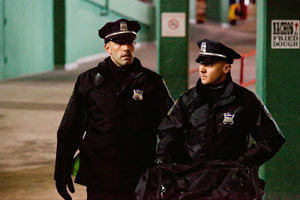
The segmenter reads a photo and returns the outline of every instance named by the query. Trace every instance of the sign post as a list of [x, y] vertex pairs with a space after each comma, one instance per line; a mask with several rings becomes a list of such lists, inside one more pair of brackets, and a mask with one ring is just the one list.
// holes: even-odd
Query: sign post
[[299, 48], [299, 22], [300, 20], [272, 20], [272, 30], [271, 28], [272, 36], [271, 35], [272, 42], [272, 49], [295, 49]]
[[266, 180], [265, 195], [265, 200], [282, 199], [297, 199], [299, 196], [300, 177], [299, 172], [299, 156], [300, 150], [299, 146], [300, 136], [300, 114], [299, 116], [300, 106], [299, 102], [300, 96], [300, 72], [299, 68], [300, 64], [299, 29], [300, 13], [299, 11], [300, 1], [290, 0], [281, 1], [267, 0], [256, 0], [257, 13], [256, 68], [256, 91], [262, 99], [272, 114], [286, 138], [286, 142], [280, 152], [264, 165], [264, 170], [260, 166], [260, 172], [264, 172], [262, 177]]
[[169, 0], [159, 0], [158, 3], [157, 21], [158, 27], [157, 41], [158, 43], [158, 57], [157, 61], [158, 67], [158, 71], [164, 78], [171, 93], [172, 97], [176, 99], [178, 96], [188, 88], [188, 24], [188, 15], [189, 1], [183, 0], [173, 0], [171, 4]]

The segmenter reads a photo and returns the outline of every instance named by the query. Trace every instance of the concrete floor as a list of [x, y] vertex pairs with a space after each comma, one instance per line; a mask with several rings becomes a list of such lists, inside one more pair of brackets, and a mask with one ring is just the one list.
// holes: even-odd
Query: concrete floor
[[[56, 132], [63, 114], [65, 108], [72, 91], [74, 83], [78, 74], [83, 71], [96, 65], [102, 58], [89, 63], [81, 63], [80, 68], [70, 71], [65, 71], [61, 70], [0, 82], [0, 134], [2, 142], [0, 149], [0, 199], [5, 200], [38, 200], [42, 199], [47, 200], [60, 199], [55, 189], [55, 185], [53, 179], [53, 172], [55, 159], [56, 143]], [[194, 61], [198, 54], [199, 50], [195, 42], [204, 38], [220, 41], [233, 48], [240, 53], [244, 53], [255, 50], [256, 34], [255, 20], [251, 19], [234, 27], [226, 27], [210, 22], [203, 24], [192, 24], [190, 27], [189, 61], [190, 59], [190, 70], [198, 66]], [[136, 57], [140, 58], [144, 66], [148, 67], [153, 70], [156, 70], [156, 43], [142, 43], [136, 50]], [[245, 78], [245, 82], [255, 79], [255, 56], [246, 58]], [[85, 188], [75, 184], [76, 193], [73, 195], [73, 199], [86, 199]], [[240, 63], [238, 60], [233, 67], [232, 73], [234, 81], [239, 82], [239, 67]], [[189, 83], [190, 87], [194, 86], [198, 78], [198, 72], [190, 74]], [[255, 91], [255, 85], [249, 85], [249, 89]]]

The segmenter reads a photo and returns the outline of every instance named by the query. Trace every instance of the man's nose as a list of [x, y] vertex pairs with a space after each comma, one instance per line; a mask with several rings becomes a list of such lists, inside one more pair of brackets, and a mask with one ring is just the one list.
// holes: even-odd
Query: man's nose
[[123, 50], [125, 51], [129, 50], [129, 44], [123, 44], [122, 47]]
[[200, 64], [199, 67], [199, 72], [203, 72], [202, 73], [206, 72], [206, 66], [202, 64]]

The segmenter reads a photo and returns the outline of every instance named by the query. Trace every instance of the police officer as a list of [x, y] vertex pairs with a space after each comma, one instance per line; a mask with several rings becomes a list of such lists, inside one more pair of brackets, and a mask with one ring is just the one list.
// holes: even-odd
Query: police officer
[[[220, 43], [204, 39], [197, 43], [200, 49], [199, 57], [195, 61], [199, 63], [199, 73], [200, 77], [196, 86], [183, 93], [177, 100], [164, 119], [159, 127], [159, 139], [157, 155], [157, 163], [192, 163], [201, 162], [230, 163], [239, 168], [249, 168], [258, 167], [275, 155], [284, 143], [285, 139], [271, 115], [260, 99], [252, 92], [238, 85], [232, 81], [230, 73], [232, 63], [234, 59], [240, 58], [240, 55], [233, 50]], [[226, 187], [230, 189], [230, 181], [227, 181], [228, 187], [223, 185], [224, 193], [216, 194], [217, 188], [209, 188], [212, 193], [205, 196], [199, 196], [192, 200], [199, 199], [254, 199], [253, 194], [248, 194], [244, 191], [226, 192]], [[203, 182], [202, 187], [197, 189], [204, 189], [212, 181], [218, 180], [218, 177], [209, 177], [208, 182]], [[249, 141], [250, 134], [256, 142], [249, 147]], [[184, 152], [179, 157], [178, 149]], [[215, 174], [219, 173], [215, 168]]]
[[152, 167], [155, 157], [156, 129], [163, 117], [172, 105], [173, 101], [169, 94], [161, 76], [143, 67], [139, 59], [134, 57], [135, 41], [137, 33], [140, 29], [138, 21], [130, 21], [123, 18], [114, 22], [107, 22], [99, 31], [99, 36], [104, 39], [105, 43], [104, 47], [109, 56], [97, 66], [79, 75], [75, 84], [74, 90], [67, 107], [57, 133], [58, 138], [55, 171], [56, 186], [59, 193], [64, 199], [71, 199], [66, 187], [73, 193], [74, 189], [71, 177], [74, 153], [79, 149], [80, 153], [80, 168], [74, 182], [87, 186], [87, 199], [124, 200], [133, 200], [134, 189], [139, 177], [147, 167]]

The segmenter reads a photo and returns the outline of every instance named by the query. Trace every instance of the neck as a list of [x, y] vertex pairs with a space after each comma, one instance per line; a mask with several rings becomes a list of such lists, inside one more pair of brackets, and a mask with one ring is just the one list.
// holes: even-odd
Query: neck
[[119, 67], [123, 67], [117, 63], [113, 58], [114, 57], [110, 57], [110, 59], [114, 65], [114, 66]]
[[229, 72], [225, 77], [221, 79], [221, 81], [215, 84], [206, 85], [212, 89], [219, 89], [224, 87], [231, 81], [232, 81], [231, 75]]
[[212, 89], [216, 90], [224, 88], [226, 84], [226, 79], [221, 82], [220, 83], [207, 85], [210, 89]]
[[222, 95], [225, 91], [226, 87], [229, 83], [231, 81], [231, 77], [227, 76], [225, 80], [220, 83], [211, 85], [207, 85], [205, 86], [207, 89], [211, 97], [211, 100], [214, 102], [221, 98]]

